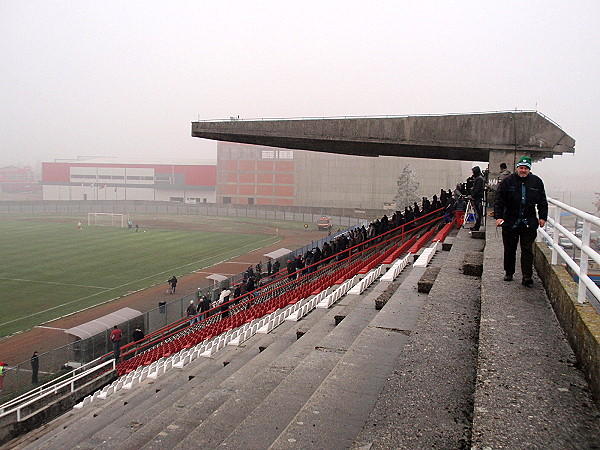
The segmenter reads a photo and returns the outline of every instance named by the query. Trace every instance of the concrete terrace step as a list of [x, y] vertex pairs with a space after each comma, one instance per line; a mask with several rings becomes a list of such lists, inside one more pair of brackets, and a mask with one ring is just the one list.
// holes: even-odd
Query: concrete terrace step
[[[199, 388], [191, 390], [181, 403], [181, 408], [166, 410], [161, 419], [153, 419], [145, 423], [126, 443], [129, 448], [138, 448], [145, 444], [147, 448], [173, 446], [186, 437], [192, 429], [203, 427], [211, 421], [214, 414], [228, 404], [233, 403], [238, 410], [247, 407], [234, 399], [241, 393], [257, 387], [261, 389], [270, 389], [270, 383], [276, 383], [277, 376], [285, 376], [285, 370], [274, 370], [267, 374], [268, 368], [275, 366], [279, 367], [277, 362], [291, 353], [296, 357], [303, 354], [303, 347], [312, 348], [312, 346], [333, 329], [333, 316], [335, 309], [315, 311], [299, 322], [288, 322], [271, 332], [278, 337], [274, 342], [234, 372], [225, 377], [216, 377], [214, 385], [210, 388]], [[297, 330], [308, 326], [310, 332], [304, 334], [300, 340], [297, 339]], [[247, 341], [247, 345], [256, 345], [252, 342], [257, 335]], [[220, 426], [215, 429], [208, 427], [210, 432], [217, 432]], [[258, 374], [264, 374], [263, 380]]]
[[[109, 448], [125, 446], [131, 448], [137, 448], [142, 445], [164, 429], [173, 421], [173, 417], [180, 416], [187, 408], [192, 398], [202, 396], [219, 389], [223, 380], [230, 377], [261, 354], [259, 348], [271, 348], [281, 340], [281, 336], [289, 326], [283, 326], [271, 335], [256, 335], [247, 341], [245, 347], [227, 347], [215, 354], [210, 358], [201, 358], [206, 361], [198, 367], [191, 367], [187, 370], [174, 375], [171, 379], [165, 379], [161, 385], [167, 393], [160, 402], [155, 402], [148, 408], [143, 405], [130, 410], [127, 414], [102, 429], [91, 438], [95, 442], [104, 442], [96, 448]], [[149, 390], [156, 389], [151, 384]], [[143, 389], [138, 395], [144, 395]], [[287, 344], [282, 340], [281, 345]]]
[[[137, 421], [144, 426], [137, 428], [132, 436], [131, 446], [138, 446], [153, 438], [172, 422], [182, 415], [187, 405], [194, 401], [200, 402], [203, 397], [213, 391], [229, 392], [235, 389], [235, 384], [252, 377], [259, 368], [277, 356], [295, 342], [298, 328], [319, 319], [320, 314], [316, 314], [300, 323], [291, 322], [283, 323], [268, 334], [257, 334], [244, 343], [243, 347], [223, 350], [225, 356], [221, 357], [221, 352], [217, 353], [211, 360], [210, 366], [224, 367], [222, 362], [229, 361], [228, 365], [216, 373], [209, 373], [205, 370], [196, 372], [194, 381], [188, 383], [178, 380], [186, 385], [181, 396], [164, 399], [163, 404], [163, 410], [159, 415], [145, 412], [140, 412]], [[249, 353], [251, 357], [244, 357], [240, 363], [239, 352]], [[236, 379], [229, 386], [226, 380], [231, 377]], [[263, 352], [259, 354], [259, 347], [266, 348]], [[164, 409], [165, 402], [169, 406]], [[215, 395], [210, 401], [215, 401]], [[243, 375], [244, 370], [249, 373]], [[107, 430], [109, 435], [112, 430]], [[219, 406], [215, 404], [213, 409]], [[127, 429], [125, 424], [123, 430]]]
[[425, 295], [416, 292], [416, 283], [424, 271], [424, 268], [414, 268], [409, 273], [388, 302], [363, 330], [310, 398], [290, 421], [285, 429], [269, 447], [275, 449], [314, 447], [317, 441], [319, 448], [349, 448], [356, 439], [379, 397], [381, 391], [392, 371], [395, 363], [414, 329]]
[[[362, 330], [377, 313], [374, 307], [373, 297], [383, 288], [375, 285], [370, 291], [362, 296], [349, 295], [341, 299], [332, 312], [336, 316], [344, 317], [337, 327], [317, 342], [313, 342], [301, 356], [290, 348], [290, 353], [275, 361], [273, 366], [265, 369], [264, 373], [257, 374], [250, 388], [240, 392], [227, 404], [218, 410], [205, 422], [201, 424], [176, 447], [179, 448], [190, 448], [194, 446], [205, 448], [213, 448], [221, 445], [233, 448], [266, 448], [281, 432], [289, 423], [297, 412], [313, 394], [315, 389], [327, 376]], [[313, 332], [312, 328], [297, 342], [301, 343]], [[278, 380], [276, 385], [268, 378], [273, 376]], [[285, 377], [277, 376], [279, 372], [285, 372]]]
[[438, 256], [445, 255], [445, 260], [429, 294], [422, 294], [422, 307], [415, 306], [413, 313], [418, 320], [400, 356], [395, 362], [374, 408], [352, 448], [464, 448], [469, 444], [473, 396], [475, 382], [479, 312], [479, 298], [480, 278], [463, 275], [461, 271], [465, 253], [483, 250], [484, 241], [468, 238], [467, 231], [460, 230], [450, 252], [441, 252]]

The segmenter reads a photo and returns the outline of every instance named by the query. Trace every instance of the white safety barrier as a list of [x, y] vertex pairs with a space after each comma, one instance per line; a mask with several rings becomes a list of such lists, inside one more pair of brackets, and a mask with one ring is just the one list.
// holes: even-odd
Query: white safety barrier
[[[554, 265], [559, 263], [559, 255], [577, 277], [578, 287], [578, 304], [584, 304], [587, 300], [587, 291], [593, 296], [596, 302], [600, 302], [600, 287], [587, 275], [591, 265], [600, 266], [600, 254], [590, 246], [593, 231], [590, 226], [600, 227], [600, 218], [580, 210], [554, 199], [548, 198], [548, 202], [555, 208], [549, 213], [547, 229], [538, 228], [538, 238], [545, 240], [552, 249], [551, 263]], [[575, 215], [577, 222], [581, 228], [573, 234], [560, 223], [563, 210]], [[579, 260], [575, 259], [575, 253], [569, 255], [563, 248], [559, 236], [566, 238], [571, 244], [579, 250]], [[553, 226], [553, 232], [549, 233], [549, 226]]]
[[408, 253], [404, 258], [396, 260], [385, 274], [382, 276], [381, 281], [391, 282], [395, 280], [401, 272], [408, 264], [409, 260], [412, 258], [412, 254]]
[[435, 254], [438, 248], [439, 241], [437, 241], [430, 246], [431, 247], [426, 248], [413, 265], [413, 267], [426, 267], [429, 263]]
[[352, 278], [345, 281], [336, 289], [319, 302], [316, 307], [322, 309], [327, 309], [336, 302], [350, 290], [359, 280], [358, 274]]
[[348, 291], [348, 294], [359, 295], [363, 293], [365, 289], [371, 285], [381, 274], [383, 270], [383, 266], [381, 265], [373, 269], [353, 287]]

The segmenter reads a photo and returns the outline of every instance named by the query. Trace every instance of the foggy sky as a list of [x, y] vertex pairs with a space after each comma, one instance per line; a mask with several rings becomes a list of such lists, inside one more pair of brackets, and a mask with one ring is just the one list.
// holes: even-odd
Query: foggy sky
[[597, 169], [600, 109], [600, 38], [598, 29], [600, 7], [597, 1], [471, 1], [451, 2], [429, 1], [280, 1], [170, 1], [1, 1], [0, 9], [0, 165], [28, 164], [86, 155], [189, 161], [215, 157], [216, 142], [191, 138], [191, 121], [239, 116], [243, 118], [312, 117], [462, 113], [520, 109], [541, 111], [576, 139], [576, 153], [538, 163], [533, 169], [563, 189], [583, 187], [600, 192], [600, 177], [592, 175]]

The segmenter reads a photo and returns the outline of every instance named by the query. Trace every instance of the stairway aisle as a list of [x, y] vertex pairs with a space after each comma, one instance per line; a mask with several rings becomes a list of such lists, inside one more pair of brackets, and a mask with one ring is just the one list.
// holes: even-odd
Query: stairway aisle
[[600, 412], [595, 404], [584, 376], [577, 366], [576, 359], [559, 324], [539, 278], [535, 275], [533, 288], [523, 287], [518, 276], [511, 282], [503, 282], [502, 258], [491, 257], [502, 253], [501, 234], [494, 233], [486, 236], [486, 251], [482, 284], [479, 356], [472, 443], [474, 448], [538, 448], [543, 449], [586, 448], [600, 448]]

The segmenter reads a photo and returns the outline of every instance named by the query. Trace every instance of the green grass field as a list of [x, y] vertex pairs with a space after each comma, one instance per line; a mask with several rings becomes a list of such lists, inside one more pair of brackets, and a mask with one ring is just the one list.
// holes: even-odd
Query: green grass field
[[153, 229], [137, 232], [115, 227], [84, 227], [84, 231], [78, 230], [73, 224], [31, 220], [0, 220], [0, 309], [0, 337], [24, 330], [57, 317], [83, 309], [158, 283], [162, 283], [173, 274], [180, 275], [192, 272], [224, 260], [276, 242], [279, 238], [266, 235]]

